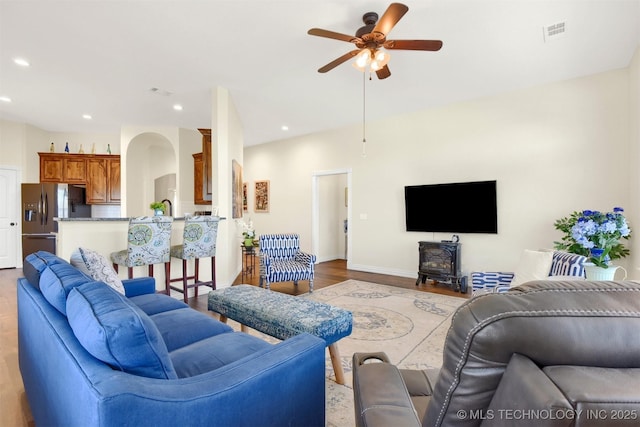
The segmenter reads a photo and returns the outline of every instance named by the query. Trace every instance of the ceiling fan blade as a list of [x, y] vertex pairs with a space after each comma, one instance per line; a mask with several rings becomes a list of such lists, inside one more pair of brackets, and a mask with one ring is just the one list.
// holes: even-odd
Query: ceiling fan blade
[[381, 33], [386, 36], [404, 15], [408, 11], [408, 7], [406, 5], [399, 3], [392, 3], [387, 9], [377, 23], [372, 31], [374, 33]]
[[327, 64], [319, 69], [318, 70], [319, 73], [325, 73], [331, 70], [341, 64], [345, 62], [358, 54], [361, 51], [357, 49], [352, 51], [351, 51], [332, 61]]
[[379, 70], [376, 71], [376, 74], [379, 79], [385, 79], [391, 75], [391, 73], [387, 65], [384, 66], [384, 67]]
[[317, 28], [313, 28], [308, 31], [308, 35], [312, 35], [322, 37], [339, 40], [349, 42], [356, 42], [360, 38], [353, 36]]
[[385, 42], [383, 46], [387, 49], [408, 50], [439, 51], [443, 45], [443, 42], [439, 40], [390, 40]]

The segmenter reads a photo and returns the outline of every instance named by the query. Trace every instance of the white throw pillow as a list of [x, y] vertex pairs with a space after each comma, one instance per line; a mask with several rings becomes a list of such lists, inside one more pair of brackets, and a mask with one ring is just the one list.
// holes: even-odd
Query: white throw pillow
[[102, 281], [120, 293], [124, 295], [125, 291], [124, 286], [111, 264], [104, 256], [92, 250], [81, 247], [71, 255], [70, 262], [72, 265], [84, 272], [97, 281]]
[[551, 268], [553, 252], [547, 251], [524, 250], [521, 256], [512, 282], [510, 287], [514, 287], [529, 281], [536, 280], [547, 279]]
[[71, 265], [78, 269], [87, 275], [91, 277], [91, 273], [87, 267], [78, 248], [78, 249], [74, 250], [71, 255], [69, 260]]

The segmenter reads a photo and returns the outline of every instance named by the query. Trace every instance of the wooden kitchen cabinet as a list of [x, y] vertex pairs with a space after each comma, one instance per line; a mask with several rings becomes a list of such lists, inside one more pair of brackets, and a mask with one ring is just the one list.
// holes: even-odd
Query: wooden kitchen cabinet
[[206, 192], [204, 178], [204, 171], [203, 152], [193, 154], [194, 162], [194, 204], [199, 205], [211, 205], [211, 200], [206, 200], [204, 196], [205, 192]]
[[121, 200], [120, 187], [120, 155], [79, 154], [57, 153], [38, 153], [40, 158], [40, 182], [82, 184], [86, 184], [86, 204], [120, 204]]
[[120, 204], [121, 200], [121, 193], [120, 160], [119, 156], [116, 158], [109, 159], [108, 178], [108, 199], [110, 203], [116, 204]]
[[40, 182], [80, 184], [86, 184], [86, 156], [78, 154], [38, 153], [40, 158]]
[[102, 155], [100, 156], [90, 156], [87, 160], [87, 171], [86, 204], [120, 204], [121, 200], [120, 191], [120, 157], [116, 155]]
[[198, 129], [202, 135], [202, 151], [203, 173], [202, 179], [204, 180], [204, 199], [210, 201], [211, 201], [212, 197], [212, 165], [211, 146], [212, 142], [211, 135], [211, 129]]

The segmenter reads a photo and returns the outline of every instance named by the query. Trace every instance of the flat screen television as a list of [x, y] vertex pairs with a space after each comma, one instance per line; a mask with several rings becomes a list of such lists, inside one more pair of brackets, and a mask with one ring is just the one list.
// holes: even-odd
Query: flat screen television
[[497, 212], [496, 181], [480, 181], [478, 182], [470, 182], [409, 186], [405, 186], [406, 231], [497, 234]]

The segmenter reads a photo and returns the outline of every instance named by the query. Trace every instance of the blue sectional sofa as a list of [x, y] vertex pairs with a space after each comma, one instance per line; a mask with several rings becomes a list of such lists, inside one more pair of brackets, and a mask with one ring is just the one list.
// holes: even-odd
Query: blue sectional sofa
[[124, 280], [124, 295], [102, 282], [96, 282], [64, 260], [46, 252], [37, 252], [26, 257], [23, 269], [25, 277], [17, 280], [19, 364], [29, 405], [36, 425], [69, 426], [259, 426], [325, 426], [325, 342], [309, 334], [302, 334], [277, 344], [271, 344], [247, 334], [236, 332], [210, 315], [193, 310], [181, 301], [156, 293], [153, 277]]

